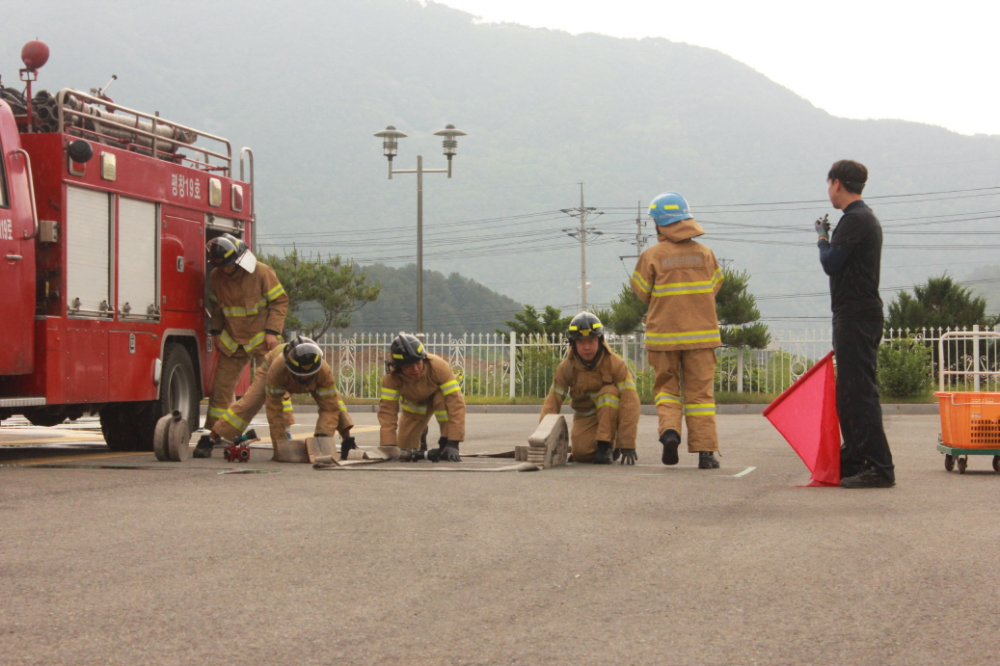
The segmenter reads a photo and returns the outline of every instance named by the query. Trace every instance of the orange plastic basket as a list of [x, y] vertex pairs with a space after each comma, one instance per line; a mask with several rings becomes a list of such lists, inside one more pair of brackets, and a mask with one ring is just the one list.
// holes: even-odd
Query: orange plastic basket
[[1000, 393], [974, 392], [936, 392], [939, 402], [943, 445], [955, 448], [974, 448], [993, 449], [1000, 448]]

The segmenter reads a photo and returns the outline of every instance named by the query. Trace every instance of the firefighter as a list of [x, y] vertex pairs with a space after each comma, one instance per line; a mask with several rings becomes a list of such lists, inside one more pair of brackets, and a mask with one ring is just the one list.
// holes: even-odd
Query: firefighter
[[[275, 358], [282, 356], [286, 345], [282, 344], [265, 354], [262, 360], [257, 365], [251, 386], [243, 396], [231, 406], [213, 426], [211, 432], [202, 436], [197, 448], [210, 450], [224, 440], [232, 441], [249, 427], [250, 422], [264, 406], [266, 393], [265, 388], [267, 373]], [[287, 393], [282, 399], [283, 410], [286, 432], [295, 422], [293, 408], [290, 397]], [[352, 437], [349, 448], [354, 448]]]
[[[215, 268], [209, 278], [209, 295], [211, 306], [210, 332], [215, 346], [219, 350], [204, 428], [211, 430], [233, 401], [233, 392], [239, 377], [252, 358], [261, 356], [277, 346], [288, 308], [288, 298], [273, 269], [258, 261], [243, 241], [229, 234], [224, 234], [209, 241], [206, 246], [209, 261]], [[211, 449], [200, 442], [194, 453], [194, 457], [210, 457]]]
[[440, 461], [461, 462], [459, 446], [465, 435], [465, 404], [459, 383], [447, 362], [438, 356], [426, 352], [421, 342], [413, 335], [401, 333], [392, 341], [390, 348], [391, 360], [386, 362], [387, 371], [382, 380], [378, 419], [381, 426], [380, 448], [394, 458], [399, 458], [400, 449], [415, 450], [420, 448], [421, 436], [431, 417], [436, 417], [440, 428], [437, 457]]
[[596, 464], [609, 464], [620, 456], [622, 464], [633, 465], [637, 459], [635, 445], [640, 409], [640, 404], [633, 377], [624, 360], [609, 348], [604, 338], [604, 328], [599, 318], [588, 312], [581, 312], [572, 319], [569, 328], [569, 349], [566, 357], [556, 369], [554, 380], [542, 409], [541, 416], [559, 413], [564, 400], [568, 396], [574, 411], [573, 426], [571, 436], [571, 453], [573, 462], [592, 462]]
[[712, 250], [692, 239], [703, 235], [704, 231], [691, 215], [687, 201], [677, 193], [665, 192], [651, 202], [649, 214], [656, 222], [659, 242], [641, 253], [631, 281], [632, 289], [641, 300], [649, 305], [645, 319], [647, 358], [656, 371], [654, 390], [659, 422], [659, 440], [663, 447], [662, 462], [667, 465], [677, 465], [682, 418], [686, 420], [688, 431], [688, 450], [699, 454], [698, 468], [704, 469], [719, 468], [719, 463], [713, 454], [719, 450], [713, 386], [715, 370], [715, 348], [722, 345], [716, 311], [715, 297], [721, 287], [723, 276]]
[[353, 423], [337, 390], [335, 377], [320, 348], [311, 338], [299, 336], [283, 346], [282, 352], [274, 357], [265, 376], [265, 405], [272, 444], [287, 439], [287, 428], [284, 414], [286, 394], [310, 393], [318, 405], [318, 418], [314, 432], [316, 437], [331, 437], [338, 431], [351, 449], [354, 443], [350, 433]]

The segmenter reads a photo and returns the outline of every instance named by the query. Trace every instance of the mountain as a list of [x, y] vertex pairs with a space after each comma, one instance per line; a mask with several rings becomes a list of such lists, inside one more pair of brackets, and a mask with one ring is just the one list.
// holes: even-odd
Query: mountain
[[[588, 243], [589, 302], [608, 303], [631, 273], [635, 217], [657, 193], [671, 189], [687, 196], [715, 254], [752, 273], [751, 287], [770, 325], [803, 319], [825, 325], [829, 318], [827, 279], [818, 266], [811, 221], [827, 212], [825, 175], [833, 161], [846, 157], [864, 162], [871, 172], [866, 197], [886, 227], [883, 285], [908, 287], [950, 267], [988, 262], [996, 247], [970, 233], [987, 228], [999, 208], [1000, 142], [996, 136], [962, 136], [941, 128], [896, 120], [849, 120], [834, 117], [722, 52], [661, 39], [626, 39], [476, 22], [471, 15], [435, 3], [404, 0], [337, 0], [288, 2], [152, 0], [128, 4], [109, 0], [6, 0], [7, 43], [0, 50], [0, 70], [14, 82], [21, 43], [37, 37], [50, 44], [52, 55], [35, 88], [96, 87], [119, 75], [109, 92], [117, 102], [213, 132], [255, 149], [258, 218], [267, 252], [295, 241], [300, 248], [353, 256], [360, 262], [404, 266], [415, 257], [416, 181], [410, 173], [389, 179], [376, 132], [391, 124], [405, 132], [394, 167], [412, 170], [420, 153], [427, 169], [445, 166], [436, 132], [450, 122], [469, 134], [459, 139], [452, 178], [428, 173], [423, 183], [425, 269], [469, 277], [520, 302], [575, 309], [579, 299], [580, 249], [569, 233], [580, 224], [560, 210], [578, 206], [583, 181], [586, 206], [596, 207], [588, 227], [604, 233]], [[852, 95], [849, 72], [831, 84]], [[947, 94], [947, 87], [933, 87], [927, 94]], [[891, 194], [952, 193], [883, 198]]]
[[[440, 272], [425, 270], [423, 284], [425, 330], [430, 333], [451, 333], [459, 336], [465, 333], [489, 333], [496, 329], [507, 330], [502, 321], [508, 320], [523, 309], [522, 305], [472, 280], [455, 273], [446, 276]], [[397, 268], [375, 263], [365, 269], [369, 279], [382, 285], [382, 289], [378, 300], [365, 306], [352, 315], [352, 324], [344, 333], [357, 332], [391, 333], [402, 330], [415, 330], [416, 309], [415, 302], [416, 267], [412, 264]]]

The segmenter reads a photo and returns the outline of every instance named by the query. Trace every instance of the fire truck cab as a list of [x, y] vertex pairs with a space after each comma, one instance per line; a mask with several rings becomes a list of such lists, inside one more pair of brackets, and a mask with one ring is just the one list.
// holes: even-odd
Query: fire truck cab
[[112, 450], [150, 450], [156, 421], [163, 415], [178, 409], [193, 429], [198, 425], [200, 400], [209, 392], [216, 357], [207, 328], [207, 311], [205, 242], [227, 231], [253, 245], [253, 154], [245, 147], [238, 156], [239, 178], [234, 177], [232, 147], [225, 139], [113, 103], [102, 90], [85, 93], [69, 89], [32, 96], [31, 85], [49, 50], [39, 42], [30, 42], [22, 52], [27, 93], [0, 86], [0, 274], [3, 321], [0, 327], [0, 420], [21, 413], [35, 425], [53, 425], [88, 414], [99, 414], [104, 437]]

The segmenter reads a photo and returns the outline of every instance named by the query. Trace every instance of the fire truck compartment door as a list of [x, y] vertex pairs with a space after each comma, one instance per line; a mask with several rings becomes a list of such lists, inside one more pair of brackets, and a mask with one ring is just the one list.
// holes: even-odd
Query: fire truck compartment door
[[107, 317], [111, 315], [111, 227], [111, 194], [68, 185], [67, 197], [66, 226], [64, 236], [67, 247], [66, 293], [68, 316], [96, 317]]
[[159, 315], [158, 278], [159, 272], [157, 204], [120, 196], [118, 218], [119, 257], [117, 270], [118, 282], [118, 310], [122, 319], [156, 320]]
[[14, 152], [20, 145], [17, 129], [9, 107], [0, 100], [0, 200], [0, 310], [3, 314], [3, 323], [0, 327], [0, 375], [21, 375], [33, 372], [34, 360], [35, 271], [34, 240], [29, 238], [35, 230], [30, 197], [28, 164], [23, 154]]

